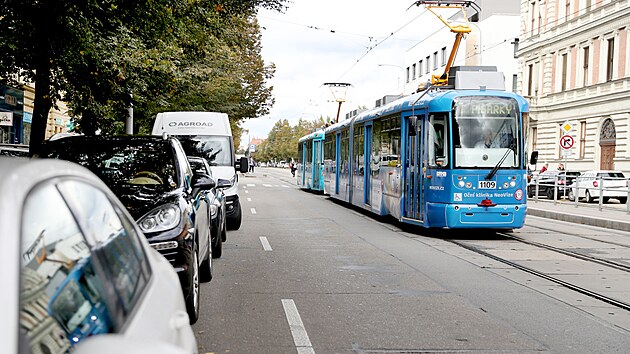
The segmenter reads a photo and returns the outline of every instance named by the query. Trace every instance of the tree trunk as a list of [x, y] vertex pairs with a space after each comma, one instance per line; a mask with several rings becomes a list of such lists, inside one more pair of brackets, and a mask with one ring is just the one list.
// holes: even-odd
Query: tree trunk
[[51, 52], [49, 38], [47, 34], [49, 22], [46, 5], [43, 5], [39, 10], [36, 32], [36, 37], [38, 41], [39, 49], [37, 53], [35, 72], [35, 89], [34, 106], [31, 129], [30, 146], [30, 152], [31, 156], [40, 152], [42, 143], [45, 139], [48, 115], [52, 106], [51, 83]]

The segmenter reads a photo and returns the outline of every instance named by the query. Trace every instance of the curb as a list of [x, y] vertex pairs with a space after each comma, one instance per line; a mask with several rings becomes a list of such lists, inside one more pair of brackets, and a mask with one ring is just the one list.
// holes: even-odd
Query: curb
[[630, 232], [630, 222], [587, 216], [582, 215], [570, 214], [559, 212], [533, 208], [528, 205], [527, 214], [529, 215], [564, 221], [578, 224], [582, 224], [617, 230]]

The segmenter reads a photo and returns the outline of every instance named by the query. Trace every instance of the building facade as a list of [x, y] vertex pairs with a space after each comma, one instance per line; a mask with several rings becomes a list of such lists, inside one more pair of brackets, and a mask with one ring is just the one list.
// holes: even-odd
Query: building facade
[[[530, 111], [528, 129], [528, 151], [539, 151], [539, 167], [548, 162], [551, 170], [561, 163], [566, 163], [565, 169], [584, 171], [594, 169], [615, 169], [630, 174], [630, 35], [630, 0], [521, 0], [521, 36], [517, 53], [520, 72], [517, 85], [519, 93], [526, 97], [530, 103]], [[563, 140], [572, 142], [561, 147], [561, 138], [567, 135], [571, 137]]]

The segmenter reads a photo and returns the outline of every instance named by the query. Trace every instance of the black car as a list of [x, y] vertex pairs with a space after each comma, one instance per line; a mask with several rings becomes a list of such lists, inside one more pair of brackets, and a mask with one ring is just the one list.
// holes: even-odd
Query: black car
[[165, 256], [178, 273], [191, 323], [195, 323], [199, 314], [199, 282], [212, 280], [212, 249], [210, 241], [210, 233], [209, 206], [203, 191], [215, 187], [215, 183], [211, 178], [195, 177], [180, 142], [176, 138], [139, 136], [101, 137], [70, 136], [54, 140], [49, 140], [43, 144], [41, 158], [56, 158], [76, 162], [88, 168], [103, 180], [127, 208], [142, 230], [152, 247]]
[[[207, 189], [203, 192], [209, 206], [209, 211], [211, 223], [211, 230], [212, 258], [220, 258], [222, 254], [222, 243], [226, 241], [227, 237], [226, 212], [226, 198], [223, 189], [232, 187], [232, 183], [228, 180], [222, 179], [217, 179], [215, 188]], [[209, 164], [204, 158], [199, 157], [189, 156], [188, 159], [194, 174], [195, 178], [209, 178], [214, 180]]]
[[528, 197], [532, 197], [536, 196], [536, 187], [538, 190], [538, 196], [545, 196], [549, 199], [553, 199], [555, 198], [560, 199], [563, 197], [569, 197], [571, 188], [569, 188], [574, 182], [576, 178], [581, 175], [579, 171], [547, 171], [538, 175], [537, 178], [531, 180], [528, 185]]

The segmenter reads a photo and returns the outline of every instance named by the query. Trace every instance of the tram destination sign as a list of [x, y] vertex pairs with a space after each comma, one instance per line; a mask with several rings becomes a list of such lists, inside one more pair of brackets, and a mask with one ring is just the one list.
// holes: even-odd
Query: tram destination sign
[[494, 98], [492, 99], [466, 100], [457, 100], [456, 107], [456, 115], [460, 117], [516, 117], [517, 113], [517, 109], [516, 102], [511, 100]]

